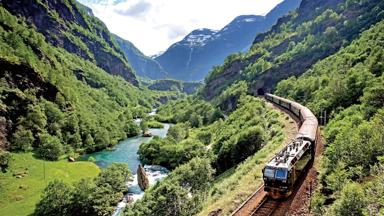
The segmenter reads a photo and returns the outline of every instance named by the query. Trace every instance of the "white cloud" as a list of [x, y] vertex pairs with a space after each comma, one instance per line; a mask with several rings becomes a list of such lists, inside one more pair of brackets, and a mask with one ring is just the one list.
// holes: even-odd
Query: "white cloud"
[[273, 7], [283, 0], [116, 0], [78, 0], [91, 8], [96, 16], [102, 20], [106, 24], [110, 31], [132, 42], [142, 51], [148, 55], [155, 54], [168, 48], [171, 44], [180, 40], [188, 33], [194, 29], [201, 28], [220, 29], [233, 20], [236, 16], [252, 14], [259, 15], [263, 15], [270, 11]]

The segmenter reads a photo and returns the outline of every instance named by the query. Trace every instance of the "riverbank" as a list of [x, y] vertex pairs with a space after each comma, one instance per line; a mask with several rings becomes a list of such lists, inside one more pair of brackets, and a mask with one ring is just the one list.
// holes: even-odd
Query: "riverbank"
[[[29, 215], [33, 213], [37, 202], [39, 201], [43, 190], [49, 182], [58, 179], [68, 183], [73, 183], [78, 181], [83, 178], [94, 178], [101, 170], [93, 163], [84, 161], [71, 163], [66, 160], [54, 161], [45, 161], [37, 159], [30, 153], [12, 153], [12, 160], [10, 164], [9, 171], [6, 173], [0, 173], [0, 215]], [[45, 167], [45, 176], [44, 173], [44, 165]]]

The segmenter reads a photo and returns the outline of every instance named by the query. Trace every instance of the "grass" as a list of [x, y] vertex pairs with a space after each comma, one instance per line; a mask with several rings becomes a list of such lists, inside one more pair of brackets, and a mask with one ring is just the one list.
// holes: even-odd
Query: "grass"
[[[73, 183], [83, 178], [96, 176], [100, 171], [98, 167], [94, 164], [89, 162], [77, 162], [71, 163], [64, 160], [53, 162], [40, 160], [33, 157], [32, 153], [14, 153], [12, 156], [12, 160], [7, 173], [0, 173], [0, 215], [8, 216], [29, 215], [33, 213], [36, 204], [40, 199], [43, 190], [49, 182], [55, 179], [59, 179], [68, 183]], [[46, 175], [44, 180], [44, 162], [45, 164], [45, 171]], [[17, 178], [18, 175], [24, 177]]]
[[209, 195], [203, 205], [203, 210], [197, 215], [202, 216], [206, 216], [212, 211], [219, 209], [223, 210], [222, 211], [221, 215], [228, 215], [250, 196], [257, 188], [261, 186], [263, 182], [262, 175], [262, 169], [269, 159], [291, 140], [296, 131], [294, 131], [295, 125], [285, 113], [280, 116], [280, 121], [284, 123], [283, 133], [281, 133], [272, 140], [263, 148], [238, 166], [227, 171], [219, 176], [214, 183], [209, 193]]

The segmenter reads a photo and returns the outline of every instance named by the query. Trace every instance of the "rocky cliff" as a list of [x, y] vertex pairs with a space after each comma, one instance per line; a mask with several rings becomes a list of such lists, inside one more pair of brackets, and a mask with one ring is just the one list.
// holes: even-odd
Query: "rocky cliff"
[[118, 44], [124, 53], [127, 59], [130, 64], [134, 69], [136, 72], [138, 76], [144, 77], [152, 79], [163, 79], [168, 77], [168, 75], [159, 63], [155, 60], [149, 57], [144, 55], [139, 49], [134, 46], [134, 44], [129, 41], [125, 40], [121, 38], [116, 35], [114, 35], [115, 38]]
[[60, 1], [42, 0], [41, 1], [35, 0], [26, 1], [22, 0], [1, 0], [0, 5], [13, 14], [22, 18], [30, 25], [34, 26], [38, 32], [42, 33], [51, 44], [57, 47], [61, 47], [83, 58], [94, 62], [101, 68], [111, 74], [120, 76], [135, 85], [138, 85], [135, 74], [125, 59], [124, 55], [103, 23], [95, 17], [83, 6], [73, 0]]

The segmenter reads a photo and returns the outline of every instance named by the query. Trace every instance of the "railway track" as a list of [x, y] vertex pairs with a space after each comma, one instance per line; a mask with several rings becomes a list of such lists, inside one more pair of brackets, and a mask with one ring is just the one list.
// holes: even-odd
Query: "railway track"
[[267, 196], [265, 196], [265, 197], [256, 209], [251, 212], [250, 215], [255, 216], [271, 216], [279, 206], [280, 204], [280, 202], [276, 200], [274, 200]]
[[248, 215], [257, 216], [268, 216], [273, 215], [278, 208], [282, 205], [282, 201], [276, 200], [273, 199], [268, 196], [266, 192], [264, 192], [264, 187], [262, 186], [254, 192], [248, 199], [233, 212], [232, 212], [231, 216], [250, 216]]
[[[231, 213], [231, 216], [246, 216], [251, 215], [260, 216], [281, 215], [285, 215], [289, 210], [289, 208], [294, 199], [302, 184], [305, 180], [307, 175], [308, 169], [305, 174], [298, 182], [294, 189], [293, 193], [288, 199], [282, 200], [276, 200], [271, 198], [264, 190], [264, 185], [259, 188], [244, 201], [236, 210]], [[300, 123], [300, 118], [282, 108], [278, 106], [276, 108], [286, 113], [299, 125]], [[310, 169], [312, 168], [312, 163]]]

